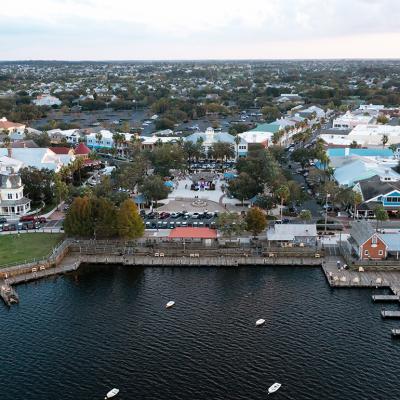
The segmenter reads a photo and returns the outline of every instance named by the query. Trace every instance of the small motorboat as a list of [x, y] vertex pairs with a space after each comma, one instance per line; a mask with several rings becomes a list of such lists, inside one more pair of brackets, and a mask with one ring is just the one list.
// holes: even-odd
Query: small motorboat
[[258, 319], [256, 322], [256, 326], [260, 326], [264, 324], [265, 322], [265, 320], [263, 319]]
[[268, 395], [273, 393], [277, 391], [281, 386], [281, 384], [279, 383], [274, 383], [268, 390]]
[[109, 391], [106, 395], [105, 400], [108, 399], [115, 397], [119, 392], [119, 389], [115, 388], [113, 388], [113, 389]]
[[175, 302], [173, 301], [169, 301], [166, 305], [165, 307], [168, 309], [169, 308], [173, 307], [175, 304]]

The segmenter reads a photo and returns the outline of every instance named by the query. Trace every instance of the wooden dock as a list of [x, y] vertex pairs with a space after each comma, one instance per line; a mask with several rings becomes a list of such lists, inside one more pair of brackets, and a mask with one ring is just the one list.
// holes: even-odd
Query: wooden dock
[[397, 295], [374, 295], [373, 294], [372, 299], [374, 302], [395, 302], [400, 300], [399, 296]]
[[382, 310], [381, 313], [382, 318], [400, 318], [400, 311]]
[[16, 304], [20, 301], [18, 295], [14, 289], [8, 284], [4, 282], [3, 282], [0, 287], [0, 295], [3, 300], [7, 306], [11, 306], [12, 304]]
[[399, 337], [400, 339], [400, 329], [393, 329], [392, 328], [391, 333], [393, 337]]

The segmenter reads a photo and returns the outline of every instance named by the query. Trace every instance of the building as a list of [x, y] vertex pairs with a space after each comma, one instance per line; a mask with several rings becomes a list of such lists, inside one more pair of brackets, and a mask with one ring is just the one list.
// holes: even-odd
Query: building
[[12, 151], [11, 157], [10, 157], [9, 150], [10, 149], [0, 148], [0, 156], [7, 156], [9, 157], [19, 161], [22, 163], [23, 167], [31, 167], [40, 169], [45, 168], [58, 172], [62, 166], [65, 166], [71, 163], [75, 158], [75, 156], [67, 155], [58, 155], [56, 154], [48, 148], [13, 148]]
[[353, 189], [361, 194], [362, 202], [357, 208], [357, 217], [374, 217], [374, 210], [377, 205], [382, 205], [388, 213], [397, 214], [400, 212], [400, 181], [384, 181], [377, 175], [376, 175], [368, 179], [361, 180], [355, 184]]
[[44, 94], [42, 95], [38, 95], [36, 99], [34, 100], [33, 101], [34, 104], [38, 106], [59, 106], [62, 104], [61, 100], [54, 96]]
[[58, 155], [68, 155], [72, 156], [76, 153], [75, 152], [73, 148], [65, 147], [50, 147], [49, 149], [53, 152]]
[[364, 124], [357, 126], [349, 133], [347, 137], [351, 142], [355, 142], [362, 147], [384, 146], [382, 140], [385, 135], [389, 141], [384, 145], [389, 146], [393, 144], [400, 144], [400, 126], [384, 125]]
[[8, 119], [4, 117], [0, 119], [0, 132], [7, 132], [8, 134], [15, 133], [23, 134], [26, 127], [26, 125], [10, 121], [6, 120]]
[[317, 240], [317, 230], [315, 224], [276, 224], [267, 230], [267, 239], [271, 244], [291, 246], [295, 245], [302, 246], [316, 246]]
[[76, 148], [75, 147], [74, 153], [76, 157], [82, 158], [85, 160], [87, 160], [91, 151], [85, 143], [81, 142], [81, 144], [80, 142]]
[[178, 227], [171, 230], [168, 236], [168, 239], [175, 241], [183, 242], [187, 241], [194, 242], [203, 242], [206, 246], [210, 246], [217, 238], [217, 233], [215, 229], [208, 228], [204, 227], [205, 228], [182, 227]]
[[64, 130], [58, 129], [54, 129], [47, 132], [52, 143], [57, 144], [59, 144], [65, 142], [73, 145], [78, 143], [80, 138], [82, 138], [82, 134], [80, 133], [79, 129], [74, 129]]
[[352, 222], [349, 241], [353, 253], [361, 260], [384, 260], [387, 256], [388, 246], [379, 234], [372, 227], [368, 221], [364, 220], [361, 220]]
[[4, 171], [4, 169], [0, 170], [0, 215], [11, 218], [15, 218], [23, 215], [30, 211], [30, 200], [24, 196], [23, 191], [24, 187], [22, 184], [20, 176], [11, 168], [7, 167]]
[[234, 136], [226, 132], [215, 132], [213, 128], [208, 127], [205, 132], [196, 132], [186, 137], [184, 140], [194, 143], [198, 142], [199, 140], [202, 141], [202, 145], [207, 155], [212, 148], [213, 144], [219, 142], [228, 143], [232, 145], [235, 151], [235, 154], [238, 154], [239, 157], [243, 157], [247, 156], [248, 148], [247, 142], [239, 136], [241, 140], [237, 146], [236, 144]]
[[[400, 181], [400, 175], [390, 167], [395, 167], [394, 163], [390, 164], [367, 158], [357, 157], [359, 158], [351, 158], [340, 166], [336, 167], [333, 176], [334, 178], [340, 186], [352, 187], [358, 182], [362, 180], [371, 178], [374, 176], [378, 176], [380, 180], [388, 182]], [[333, 164], [334, 166], [338, 164]]]
[[343, 115], [333, 120], [333, 126], [332, 124], [333, 129], [352, 129], [360, 125], [367, 125], [372, 123], [375, 119], [373, 116], [361, 114], [355, 114], [348, 111]]

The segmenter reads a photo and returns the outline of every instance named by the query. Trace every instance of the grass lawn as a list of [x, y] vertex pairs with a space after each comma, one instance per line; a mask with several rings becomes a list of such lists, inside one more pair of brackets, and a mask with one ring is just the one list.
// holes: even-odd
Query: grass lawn
[[23, 233], [18, 236], [17, 234], [7, 235], [0, 235], [0, 267], [3, 265], [13, 263], [22, 263], [26, 260], [29, 261], [35, 258], [41, 258], [49, 254], [57, 243], [58, 244], [62, 239], [63, 234], [37, 233]]

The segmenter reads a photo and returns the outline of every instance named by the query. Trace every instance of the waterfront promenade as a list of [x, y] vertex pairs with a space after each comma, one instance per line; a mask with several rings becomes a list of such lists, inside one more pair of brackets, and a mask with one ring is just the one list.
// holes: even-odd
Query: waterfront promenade
[[359, 269], [355, 267], [351, 269], [338, 268], [338, 262], [342, 268], [345, 264], [345, 259], [339, 255], [338, 249], [328, 248], [273, 248], [259, 244], [255, 245], [225, 246], [205, 246], [200, 243], [170, 243], [141, 241], [128, 243], [116, 241], [72, 240], [66, 240], [57, 248], [49, 259], [29, 264], [2, 269], [0, 273], [0, 284], [13, 285], [76, 270], [82, 265], [99, 264], [115, 264], [128, 266], [173, 267], [220, 267], [283, 266], [300, 266], [321, 267], [330, 286], [335, 288], [354, 287], [383, 287], [390, 288], [394, 295], [400, 295], [400, 269], [374, 270]]

